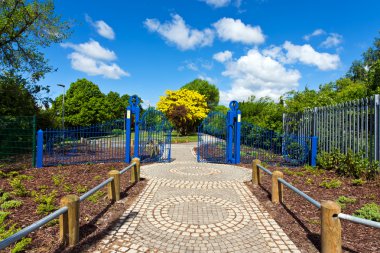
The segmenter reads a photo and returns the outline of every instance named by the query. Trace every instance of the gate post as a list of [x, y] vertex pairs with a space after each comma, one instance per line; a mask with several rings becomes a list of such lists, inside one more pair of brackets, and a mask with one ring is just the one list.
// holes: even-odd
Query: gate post
[[311, 139], [311, 159], [310, 164], [312, 167], [316, 167], [317, 163], [317, 157], [318, 137], [316, 136], [312, 136]]
[[240, 142], [241, 120], [241, 113], [239, 109], [238, 111], [238, 102], [236, 101], [231, 101], [229, 105], [230, 109], [227, 113], [227, 140], [226, 151], [227, 163], [231, 163], [236, 164], [240, 163]]
[[140, 111], [139, 104], [139, 100], [137, 96], [136, 97], [135, 103], [132, 107], [134, 111], [135, 115], [135, 136], [134, 153], [134, 157], [139, 157], [139, 121], [140, 121], [139, 117]]
[[42, 168], [43, 166], [43, 132], [40, 128], [37, 133], [37, 155], [36, 164], [36, 168]]
[[232, 155], [233, 137], [233, 113], [231, 110], [227, 112], [227, 132], [226, 155], [227, 163], [234, 163]]
[[126, 124], [125, 130], [126, 129], [125, 151], [125, 162], [128, 163], [131, 161], [130, 153], [131, 153], [130, 147], [131, 143], [131, 108], [129, 105], [127, 108], [126, 120], [125, 124]]
[[239, 164], [240, 162], [240, 147], [241, 129], [241, 114], [240, 110], [238, 110], [236, 111], [235, 132], [235, 164]]

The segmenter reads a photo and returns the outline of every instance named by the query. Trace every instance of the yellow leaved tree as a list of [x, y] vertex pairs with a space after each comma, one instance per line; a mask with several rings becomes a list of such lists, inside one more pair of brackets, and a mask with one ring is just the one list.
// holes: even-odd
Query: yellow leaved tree
[[157, 104], [157, 109], [164, 113], [175, 127], [176, 130], [182, 134], [180, 135], [185, 135], [194, 130], [197, 123], [206, 118], [209, 110], [207, 104], [205, 96], [202, 95], [195, 91], [186, 89], [181, 89], [176, 91], [166, 90], [166, 96], [160, 96], [160, 100]]

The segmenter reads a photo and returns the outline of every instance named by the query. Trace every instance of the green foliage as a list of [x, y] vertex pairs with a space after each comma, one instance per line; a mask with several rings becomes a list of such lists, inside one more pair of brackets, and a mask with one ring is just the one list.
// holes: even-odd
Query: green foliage
[[113, 129], [112, 132], [112, 134], [117, 136], [124, 135], [124, 130], [122, 129]]
[[17, 242], [16, 244], [11, 251], [11, 253], [15, 253], [24, 252], [28, 245], [31, 243], [32, 239], [30, 238], [22, 238], [21, 241]]
[[354, 186], [361, 186], [365, 184], [367, 182], [361, 178], [357, 178], [359, 179], [354, 179], [351, 181]]
[[309, 165], [305, 165], [304, 168], [307, 173], [318, 176], [321, 175], [325, 174], [325, 171], [321, 169], [316, 168], [318, 167], [313, 167]]
[[18, 208], [19, 207], [23, 205], [22, 201], [18, 200], [9, 200], [1, 204], [1, 208], [5, 210], [10, 209]]
[[320, 186], [327, 189], [333, 189], [341, 187], [342, 183], [340, 180], [336, 179], [326, 179], [320, 183]]
[[99, 175], [96, 176], [95, 175], [93, 179], [95, 180], [99, 180], [103, 178]]
[[312, 185], [314, 183], [313, 179], [309, 178], [307, 178], [305, 183], [309, 185]]
[[211, 110], [215, 109], [219, 102], [219, 89], [214, 85], [209, 83], [205, 80], [200, 79], [196, 79], [191, 82], [181, 87], [181, 89], [185, 89], [195, 91], [204, 96], [206, 100], [208, 108]]
[[20, 175], [8, 180], [9, 183], [13, 189], [12, 193], [16, 195], [17, 196], [24, 197], [29, 196], [30, 193], [28, 189], [27, 191], [25, 184], [24, 186], [23, 180], [27, 179], [28, 180], [31, 178], [29, 177], [24, 175]]
[[363, 158], [363, 153], [358, 153], [354, 154], [350, 149], [346, 154], [340, 153], [339, 150], [335, 150], [332, 153], [322, 152], [317, 156], [317, 163], [319, 168], [326, 170], [331, 170], [335, 171], [340, 175], [352, 177], [357, 178], [365, 177], [368, 179], [374, 179], [378, 175], [380, 171], [379, 164], [377, 161], [370, 162], [367, 158]]
[[59, 186], [63, 183], [64, 179], [63, 175], [57, 174], [58, 175], [53, 175], [52, 178], [53, 182], [55, 186]]
[[37, 213], [40, 214], [48, 214], [52, 212], [53, 211], [57, 210], [58, 207], [55, 204], [57, 191], [53, 191], [47, 194], [43, 191], [39, 193], [36, 192], [34, 193], [35, 201], [38, 204], [37, 209]]
[[304, 173], [300, 171], [294, 171], [290, 169], [286, 168], [283, 170], [284, 173], [292, 176], [304, 176]]
[[347, 205], [347, 204], [351, 204], [356, 202], [356, 199], [354, 198], [352, 198], [344, 196], [339, 196], [337, 200], [335, 201], [342, 207], [340, 208], [345, 209]]
[[380, 205], [379, 205], [375, 203], [369, 203], [367, 204], [366, 204], [359, 209], [355, 211], [354, 216], [360, 217], [361, 218], [368, 219], [373, 221], [380, 222]]
[[72, 192], [72, 186], [68, 184], [64, 184], [63, 186], [63, 190], [66, 192]]
[[79, 184], [76, 189], [77, 193], [79, 193], [79, 194], [87, 192], [88, 188], [87, 186], [83, 186]]
[[54, 43], [59, 43], [68, 37], [70, 28], [68, 23], [61, 21], [61, 17], [54, 13], [54, 3], [52, 0], [42, 1], [10, 0], [0, 1], [0, 28], [2, 36], [0, 38], [0, 66], [2, 70], [7, 72], [30, 73], [32, 81], [37, 81], [44, 77], [46, 73], [53, 71], [53, 68], [49, 66], [44, 54], [39, 49], [49, 46]]
[[95, 204], [96, 203], [98, 202], [100, 197], [104, 196], [106, 194], [102, 191], [98, 191], [89, 197], [88, 198], [89, 201]]

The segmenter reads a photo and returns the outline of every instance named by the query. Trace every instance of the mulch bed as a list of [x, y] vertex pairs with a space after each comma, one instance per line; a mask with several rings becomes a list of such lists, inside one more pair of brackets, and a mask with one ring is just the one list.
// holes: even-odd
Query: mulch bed
[[[271, 177], [263, 172], [261, 186], [255, 186], [250, 182], [245, 182], [253, 193], [271, 215], [279, 224], [292, 241], [297, 245], [302, 252], [318, 252], [320, 249], [320, 224], [319, 217], [320, 213], [318, 209], [290, 190], [285, 187], [283, 204], [277, 205], [272, 204], [270, 199], [271, 183]], [[374, 181], [369, 181], [361, 186], [353, 186], [350, 179], [337, 176], [334, 172], [328, 171], [320, 175], [315, 175], [301, 168], [289, 168], [294, 172], [303, 172], [296, 175], [296, 174], [284, 172], [284, 168], [268, 166], [268, 169], [272, 171], [276, 170], [283, 171], [286, 180], [310, 196], [318, 201], [325, 200], [331, 200], [335, 201], [340, 196], [355, 198], [356, 202], [346, 206], [341, 212], [352, 215], [355, 211], [367, 203], [374, 202], [380, 205], [380, 177]], [[380, 252], [380, 233], [378, 229], [366, 227], [362, 225], [341, 220], [342, 228], [343, 252]], [[327, 178], [332, 179], [339, 179], [343, 183], [341, 187], [333, 189], [325, 189], [318, 185]], [[252, 168], [248, 164], [243, 167]]]
[[[121, 177], [121, 188], [122, 192], [120, 201], [113, 203], [107, 199], [107, 187], [103, 188], [104, 195], [100, 197], [96, 203], [86, 200], [80, 204], [80, 243], [74, 248], [64, 249], [59, 241], [59, 225], [45, 226], [36, 231], [31, 233], [28, 237], [32, 238], [32, 242], [29, 246], [27, 252], [80, 252], [87, 248], [93, 243], [100, 239], [117, 220], [134, 200], [146, 185], [146, 180], [142, 180], [134, 185], [129, 184], [130, 175], [129, 171]], [[62, 197], [69, 194], [75, 194], [79, 196], [83, 194], [76, 191], [78, 186], [87, 187], [87, 191], [108, 178], [108, 172], [113, 169], [120, 170], [128, 165], [124, 163], [109, 163], [105, 164], [83, 165], [75, 165], [55, 167], [51, 167], [40, 169], [25, 169], [20, 171], [20, 173], [34, 177], [30, 180], [23, 180], [24, 184], [29, 191], [40, 191], [42, 186], [47, 187], [46, 194], [55, 190], [57, 191], [55, 204], [59, 208], [59, 202]], [[6, 210], [11, 212], [7, 220], [11, 220], [20, 227], [25, 227], [42, 218], [47, 215], [37, 214], [37, 205], [33, 197], [14, 197], [14, 199], [22, 200], [23, 205], [16, 209]], [[0, 178], [0, 188], [8, 192], [13, 191], [7, 179]], [[52, 178], [55, 175], [61, 175], [63, 179], [62, 183], [58, 185], [54, 184]], [[71, 186], [71, 190], [65, 189], [64, 185]], [[8, 249], [3, 252], [10, 252]]]

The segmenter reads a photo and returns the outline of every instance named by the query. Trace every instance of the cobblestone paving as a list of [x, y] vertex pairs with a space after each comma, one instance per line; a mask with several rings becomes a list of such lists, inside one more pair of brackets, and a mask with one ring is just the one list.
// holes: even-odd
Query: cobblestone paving
[[141, 167], [143, 177], [150, 179], [147, 186], [138, 199], [124, 214], [113, 229], [96, 246], [96, 252], [253, 252], [300, 252], [279, 226], [262, 207], [243, 182], [250, 179], [251, 174], [249, 170], [237, 166], [198, 163], [191, 151], [194, 144], [180, 144], [172, 146], [172, 155], [176, 160], [169, 164], [155, 164]]

